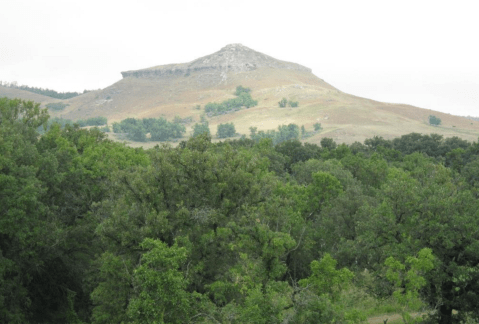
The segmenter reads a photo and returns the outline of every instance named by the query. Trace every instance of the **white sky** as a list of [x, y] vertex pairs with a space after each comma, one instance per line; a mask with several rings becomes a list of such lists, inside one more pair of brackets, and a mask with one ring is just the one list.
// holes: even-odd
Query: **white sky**
[[214, 52], [231, 43], [239, 43], [279, 59], [294, 62], [313, 69], [313, 73], [344, 92], [385, 102], [404, 103], [459, 115], [479, 116], [479, 1], [405, 0], [398, 1], [342, 0], [315, 1], [209, 0], [106, 1], [100, 0], [4, 0], [1, 5], [0, 24], [0, 80], [61, 91], [79, 91], [106, 87], [121, 79], [121, 71], [131, 70], [172, 63], [183, 63]]

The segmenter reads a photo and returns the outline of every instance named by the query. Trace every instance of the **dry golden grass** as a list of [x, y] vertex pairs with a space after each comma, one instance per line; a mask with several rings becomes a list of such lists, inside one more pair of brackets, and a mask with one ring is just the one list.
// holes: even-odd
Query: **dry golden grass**
[[[60, 116], [73, 120], [99, 116], [106, 116], [110, 123], [128, 118], [163, 117], [171, 121], [175, 116], [185, 117], [192, 116], [197, 123], [203, 111], [195, 109], [196, 104], [202, 107], [209, 102], [219, 102], [233, 97], [236, 86], [240, 85], [251, 88], [253, 98], [258, 100], [258, 106], [229, 114], [208, 118], [211, 133], [216, 134], [217, 124], [233, 122], [238, 133], [249, 135], [249, 127], [256, 127], [260, 130], [276, 129], [280, 125], [292, 123], [305, 126], [306, 130], [311, 131], [315, 123], [320, 122], [324, 131], [306, 140], [318, 144], [323, 137], [330, 137], [339, 143], [361, 142], [376, 135], [391, 138], [414, 132], [426, 134], [436, 133], [449, 137], [456, 136], [472, 141], [477, 140], [479, 135], [479, 123], [465, 118], [402, 104], [383, 103], [350, 95], [342, 92], [307, 71], [261, 68], [252, 71], [235, 73], [229, 72], [225, 79], [219, 80], [205, 72], [193, 72], [188, 76], [174, 76], [167, 78], [138, 78], [128, 77], [102, 90], [92, 92], [64, 101], [70, 105], [61, 112], [51, 112], [52, 116]], [[278, 108], [278, 102], [282, 97], [299, 102], [299, 108]], [[31, 99], [44, 104], [59, 101], [47, 97], [30, 94]], [[428, 124], [428, 115], [434, 115], [442, 119], [441, 127], [433, 127]], [[16, 90], [15, 96], [26, 97], [25, 91]], [[130, 145], [149, 147], [157, 143], [139, 144], [135, 143]], [[187, 135], [191, 134], [193, 123], [187, 126]], [[0, 97], [4, 90], [0, 86]]]

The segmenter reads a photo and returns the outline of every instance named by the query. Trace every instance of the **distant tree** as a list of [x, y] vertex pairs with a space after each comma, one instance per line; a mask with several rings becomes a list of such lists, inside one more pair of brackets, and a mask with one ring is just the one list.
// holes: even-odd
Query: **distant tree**
[[122, 131], [122, 129], [120, 123], [116, 122], [114, 122], [112, 126], [114, 134], [115, 133], [121, 133]]
[[291, 101], [288, 101], [289, 106], [295, 108], [293, 107], [298, 107], [299, 103], [300, 102], [289, 100]]
[[131, 131], [128, 135], [128, 138], [134, 141], [141, 142], [145, 142], [146, 140], [146, 131], [142, 124], [132, 127]]
[[429, 124], [435, 126], [437, 126], [441, 124], [441, 119], [433, 115], [430, 115], [429, 118]]
[[320, 140], [321, 146], [321, 147], [326, 148], [328, 148], [330, 150], [334, 150], [337, 146], [336, 142], [333, 139], [329, 138], [324, 138]]
[[236, 87], [235, 95], [238, 96], [242, 93], [247, 93], [251, 92], [251, 89], [250, 88], [246, 88], [240, 85]]
[[235, 127], [233, 123], [228, 123], [230, 124], [219, 124], [217, 127], [217, 137], [220, 138], [224, 138], [231, 137], [235, 136], [236, 132]]
[[320, 123], [316, 123], [312, 126], [314, 126], [314, 130], [317, 131], [321, 130], [322, 128]]
[[282, 100], [278, 102], [279, 106], [279, 107], [283, 108], [286, 107], [287, 103], [288, 102], [286, 98], [282, 98]]
[[70, 105], [61, 102], [57, 102], [59, 103], [50, 103], [46, 105], [47, 108], [51, 110], [57, 111], [61, 111], [62, 110], [66, 107]]
[[301, 127], [301, 135], [303, 138], [306, 134], [306, 130], [303, 124]]
[[198, 124], [197, 122], [193, 127], [193, 137], [197, 137], [197, 136], [205, 133], [208, 135], [210, 135], [209, 125], [208, 122]]

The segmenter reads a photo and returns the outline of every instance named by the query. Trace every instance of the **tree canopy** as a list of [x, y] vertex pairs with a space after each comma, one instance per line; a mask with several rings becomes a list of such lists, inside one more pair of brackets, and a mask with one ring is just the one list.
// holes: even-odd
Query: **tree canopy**
[[[82, 129], [78, 126], [53, 124], [40, 136], [38, 128], [48, 123], [48, 113], [32, 102], [2, 98], [0, 104], [0, 323], [365, 323], [367, 318], [386, 308], [402, 314], [405, 321], [421, 321], [410, 317], [410, 312], [424, 309], [430, 323], [465, 323], [479, 320], [479, 233], [479, 179], [479, 144], [437, 135], [410, 134], [391, 140], [375, 137], [353, 145], [338, 144], [330, 139], [322, 139], [321, 146], [299, 142], [299, 127], [293, 124], [280, 126], [270, 138], [252, 129], [252, 137], [213, 143], [208, 132], [202, 132], [175, 147], [165, 145], [145, 150], [110, 141], [97, 129]], [[153, 134], [155, 128], [165, 121], [144, 119], [140, 124]], [[141, 121], [133, 118], [124, 125], [136, 125]]]

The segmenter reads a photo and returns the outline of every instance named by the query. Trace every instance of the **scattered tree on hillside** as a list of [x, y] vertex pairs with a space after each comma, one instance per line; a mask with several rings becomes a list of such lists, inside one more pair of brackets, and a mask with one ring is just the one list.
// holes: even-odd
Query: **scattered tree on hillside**
[[232, 137], [236, 135], [236, 132], [235, 127], [233, 123], [228, 123], [226, 124], [219, 124], [217, 127], [217, 137], [219, 138], [223, 138]]
[[196, 123], [193, 127], [193, 137], [196, 137], [202, 134], [205, 134], [210, 135], [209, 124], [207, 121], [206, 122], [200, 123]]
[[288, 102], [289, 106], [295, 108], [293, 107], [298, 107], [299, 103], [300, 102], [296, 101], [289, 100]]
[[286, 98], [281, 98], [283, 99], [278, 102], [279, 107], [283, 108], [286, 107], [287, 103], [288, 102]]
[[251, 91], [251, 89], [250, 88], [246, 88], [240, 85], [236, 87], [235, 95], [238, 96], [242, 93], [250, 93]]
[[435, 126], [437, 126], [441, 124], [441, 119], [433, 115], [430, 115], [429, 118], [429, 124]]

